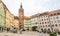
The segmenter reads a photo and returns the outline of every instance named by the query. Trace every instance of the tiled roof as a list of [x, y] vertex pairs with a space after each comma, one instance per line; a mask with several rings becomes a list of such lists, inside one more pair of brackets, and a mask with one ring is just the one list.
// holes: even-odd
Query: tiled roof
[[36, 13], [38, 14], [35, 14], [29, 17], [33, 18], [37, 17], [41, 14], [40, 13]]
[[24, 19], [30, 19], [30, 17], [26, 16], [24, 16]]
[[39, 16], [45, 15], [49, 15], [49, 14], [48, 10], [47, 12], [42, 13], [41, 12]]
[[58, 13], [60, 14], [60, 9], [52, 11], [51, 12], [50, 10], [49, 15], [53, 14]]

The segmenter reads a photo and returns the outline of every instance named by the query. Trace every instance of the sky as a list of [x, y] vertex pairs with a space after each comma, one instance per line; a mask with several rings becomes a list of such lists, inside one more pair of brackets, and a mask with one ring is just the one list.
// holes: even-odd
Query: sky
[[21, 3], [22, 3], [24, 11], [24, 15], [27, 16], [31, 16], [38, 13], [42, 13], [46, 11], [52, 11], [60, 9], [60, 0], [2, 0], [10, 11], [13, 15], [18, 16], [19, 10]]

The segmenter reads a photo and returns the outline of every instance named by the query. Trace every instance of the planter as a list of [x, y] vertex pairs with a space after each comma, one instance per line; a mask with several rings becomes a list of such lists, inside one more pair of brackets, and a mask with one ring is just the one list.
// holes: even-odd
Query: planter
[[53, 32], [48, 35], [50, 36], [57, 36], [57, 33]]
[[60, 32], [57, 33], [60, 35]]

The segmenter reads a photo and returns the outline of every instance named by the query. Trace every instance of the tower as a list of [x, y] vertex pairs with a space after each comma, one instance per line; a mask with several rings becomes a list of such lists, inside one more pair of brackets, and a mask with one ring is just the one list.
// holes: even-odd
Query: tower
[[23, 28], [24, 26], [24, 9], [22, 8], [22, 4], [20, 5], [19, 14], [19, 29]]

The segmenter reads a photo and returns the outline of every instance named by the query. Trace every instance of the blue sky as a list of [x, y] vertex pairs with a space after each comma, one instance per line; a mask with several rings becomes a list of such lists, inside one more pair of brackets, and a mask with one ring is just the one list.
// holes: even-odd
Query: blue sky
[[18, 12], [20, 11], [18, 11], [20, 7], [21, 3], [21, 1], [24, 9], [24, 15], [26, 16], [30, 16], [38, 13], [42, 13], [46, 11], [50, 11], [60, 9], [60, 0], [2, 0], [6, 5], [10, 11], [10, 12], [16, 16], [18, 16]]

